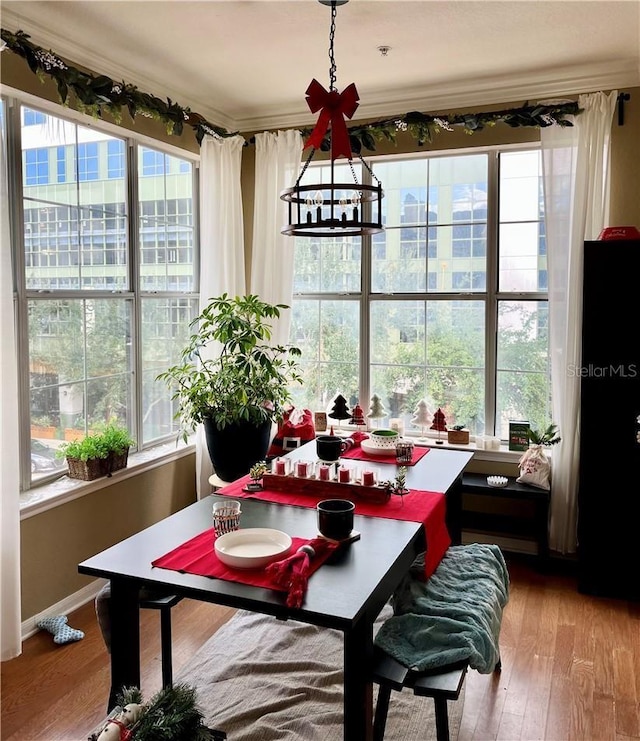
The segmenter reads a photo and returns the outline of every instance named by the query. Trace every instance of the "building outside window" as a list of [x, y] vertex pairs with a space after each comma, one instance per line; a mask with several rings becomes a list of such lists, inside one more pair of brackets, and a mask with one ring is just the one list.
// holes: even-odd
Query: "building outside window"
[[[371, 169], [384, 186], [383, 215], [385, 232], [370, 237], [325, 239], [296, 238], [291, 340], [303, 350], [305, 386], [294, 390], [297, 404], [316, 410], [327, 410], [336, 394], [341, 393], [352, 406], [358, 401], [367, 413], [372, 394], [380, 396], [389, 417], [402, 417], [409, 432], [417, 403], [424, 398], [431, 414], [441, 407], [449, 425], [465, 424], [473, 434], [507, 435], [509, 419], [529, 419], [535, 427], [548, 424], [550, 405], [546, 263], [539, 149], [498, 148], [470, 153], [372, 158]], [[328, 165], [317, 165], [305, 177], [312, 181], [328, 175]]]
[[[5, 125], [16, 127], [16, 138], [22, 151], [23, 179], [10, 176], [15, 213], [21, 214], [21, 238], [16, 240], [18, 334], [26, 338], [17, 362], [29, 381], [21, 395], [22, 438], [31, 440], [31, 449], [23, 451], [22, 482], [23, 491], [58, 474], [65, 463], [55, 460], [55, 450], [64, 442], [98, 430], [110, 420], [128, 427], [141, 450], [175, 437], [174, 407], [166, 385], [155, 380], [158, 373], [177, 361], [190, 333], [189, 323], [197, 315], [195, 170], [191, 161], [115, 136], [22, 106], [19, 116], [3, 105]], [[163, 164], [160, 173], [142, 177], [144, 154]], [[127, 147], [131, 146], [137, 167], [129, 174], [125, 165]], [[144, 259], [149, 243], [154, 245], [154, 258], [151, 264]], [[78, 180], [68, 175], [75, 170]]]

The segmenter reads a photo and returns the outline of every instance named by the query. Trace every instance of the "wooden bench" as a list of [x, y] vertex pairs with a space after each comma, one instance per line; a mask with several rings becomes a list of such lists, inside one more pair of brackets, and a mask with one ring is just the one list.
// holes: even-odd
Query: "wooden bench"
[[[462, 528], [469, 531], [478, 531], [504, 534], [535, 541], [537, 545], [537, 552], [541, 565], [545, 564], [549, 556], [548, 529], [550, 491], [517, 482], [515, 478], [509, 477], [506, 487], [494, 487], [487, 484], [487, 474], [464, 473], [462, 477], [462, 489], [463, 503], [461, 519]], [[531, 503], [533, 507], [533, 517], [528, 518], [514, 515], [474, 511], [464, 505], [464, 494], [470, 494]]]
[[374, 741], [384, 741], [384, 737], [391, 692], [392, 690], [401, 691], [406, 687], [412, 689], [415, 695], [434, 698], [437, 741], [449, 741], [449, 731], [447, 701], [458, 699], [468, 667], [468, 662], [462, 662], [428, 672], [415, 672], [401, 664], [377, 646], [374, 649], [374, 662], [373, 677], [379, 688], [374, 721]]

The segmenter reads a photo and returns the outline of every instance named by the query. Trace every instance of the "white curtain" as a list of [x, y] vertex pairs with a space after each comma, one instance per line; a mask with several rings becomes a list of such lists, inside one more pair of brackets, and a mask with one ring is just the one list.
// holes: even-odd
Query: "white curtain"
[[579, 464], [580, 378], [575, 369], [580, 367], [581, 355], [583, 241], [597, 238], [603, 227], [607, 225], [609, 200], [609, 152], [611, 127], [617, 96], [616, 90], [608, 95], [601, 92], [578, 97], [583, 112], [575, 117], [573, 127], [550, 126], [541, 130], [548, 275], [550, 344], [553, 408], [552, 416], [559, 429], [562, 440], [553, 450], [553, 477], [550, 526], [550, 547], [563, 554], [576, 552], [577, 500]]
[[[200, 167], [200, 310], [206, 306], [210, 298], [226, 293], [232, 296], [245, 294], [244, 228], [241, 188], [241, 164], [244, 139], [240, 136], [220, 138], [207, 136], [202, 140]], [[196, 481], [198, 497], [206, 496], [210, 491], [208, 480], [213, 470], [207, 450], [203, 429], [200, 424], [196, 434]]]
[[1, 550], [0, 573], [0, 627], [1, 661], [7, 660], [21, 654], [20, 526], [19, 507], [19, 473], [17, 463], [19, 459], [18, 440], [18, 393], [14, 323], [11, 247], [9, 227], [9, 216], [5, 138], [3, 131], [0, 152], [0, 335], [0, 444], [0, 538]]
[[[269, 303], [291, 306], [292, 298], [294, 258], [294, 237], [281, 235], [280, 230], [287, 220], [287, 206], [279, 197], [282, 190], [293, 185], [299, 172], [303, 143], [301, 132], [294, 130], [259, 133], [255, 138], [255, 189], [251, 273], [251, 292]], [[287, 344], [289, 335], [291, 312], [287, 309], [273, 326], [273, 344]]]

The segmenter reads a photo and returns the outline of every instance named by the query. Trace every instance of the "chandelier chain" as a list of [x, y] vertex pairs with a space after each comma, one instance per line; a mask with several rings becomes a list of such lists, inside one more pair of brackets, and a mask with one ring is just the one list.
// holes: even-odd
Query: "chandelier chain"
[[316, 151], [316, 147], [311, 147], [311, 150], [303, 166], [302, 167], [298, 177], [295, 184], [295, 187], [298, 187], [305, 173], [311, 162]]
[[329, 52], [330, 68], [329, 72], [330, 76], [330, 84], [329, 91], [336, 91], [336, 71], [337, 71], [334, 54], [334, 45], [336, 25], [335, 23], [337, 11], [335, 0], [331, 4], [331, 21], [329, 39]]

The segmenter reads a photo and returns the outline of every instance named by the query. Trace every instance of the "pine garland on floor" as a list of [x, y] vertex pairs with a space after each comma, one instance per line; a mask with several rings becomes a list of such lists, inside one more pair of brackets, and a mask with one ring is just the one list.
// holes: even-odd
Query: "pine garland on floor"
[[[120, 738], [125, 738], [131, 741], [224, 741], [226, 734], [210, 729], [204, 725], [204, 715], [197, 705], [196, 689], [186, 684], [177, 684], [159, 691], [145, 704], [140, 688], [135, 687], [125, 688], [116, 700], [120, 709], [133, 705], [141, 705], [140, 715], [130, 727], [124, 728], [114, 720], [106, 720], [102, 727], [115, 724], [120, 726]], [[97, 735], [92, 734], [89, 739], [101, 739], [102, 733]]]

